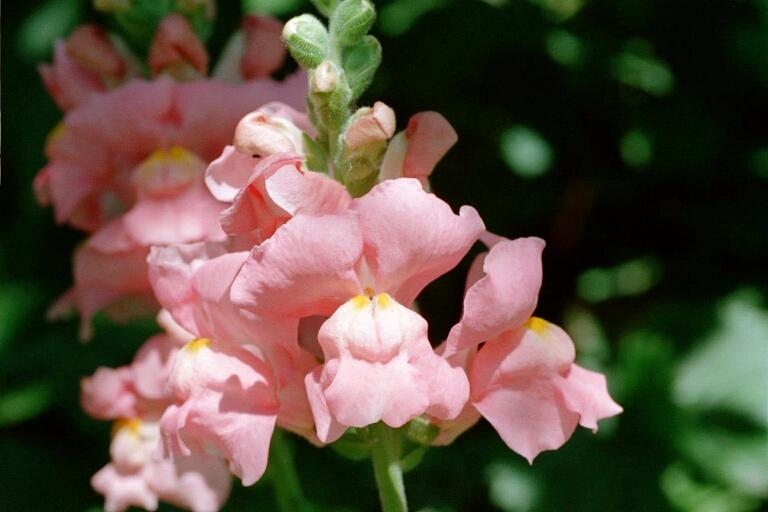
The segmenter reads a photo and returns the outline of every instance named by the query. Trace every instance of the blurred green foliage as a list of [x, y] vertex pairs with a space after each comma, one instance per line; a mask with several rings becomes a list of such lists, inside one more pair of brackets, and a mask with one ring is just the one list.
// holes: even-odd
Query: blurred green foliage
[[[564, 325], [574, 337], [582, 364], [608, 373], [610, 388], [626, 412], [602, 424], [597, 436], [581, 429], [561, 451], [542, 454], [532, 467], [506, 448], [488, 425], [482, 423], [449, 448], [432, 449], [406, 481], [414, 511], [633, 511], [748, 512], [763, 508], [768, 494], [768, 264], [768, 179], [768, 0], [713, 2], [645, 0], [397, 0], [378, 2], [380, 17], [375, 31], [382, 39], [385, 54], [381, 72], [363, 102], [381, 99], [396, 109], [400, 127], [417, 110], [438, 109], [454, 124], [461, 140], [436, 170], [432, 188], [454, 205], [475, 204], [491, 230], [509, 237], [534, 234], [547, 238], [544, 285], [538, 314]], [[78, 379], [101, 365], [124, 365], [153, 328], [148, 324], [116, 325], [98, 318], [93, 341], [78, 344], [76, 321], [46, 323], [45, 310], [70, 283], [70, 253], [82, 235], [53, 224], [50, 212], [35, 205], [30, 182], [43, 163], [43, 139], [60, 117], [36, 76], [35, 63], [50, 58], [51, 43], [85, 20], [105, 21], [83, 0], [5, 3], [2, 30], [2, 110], [4, 118], [0, 287], [0, 507], [4, 510], [100, 511], [101, 499], [89, 488], [89, 477], [108, 460], [109, 425], [86, 418], [78, 406]], [[332, 450], [318, 450], [297, 439], [295, 445], [299, 473], [307, 495], [321, 510], [375, 510], [377, 497], [368, 461], [348, 461]], [[434, 341], [442, 338], [459, 315], [463, 276], [457, 271], [428, 288], [421, 303]], [[272, 510], [273, 494], [267, 479], [248, 489], [237, 488], [226, 510]], [[214, 56], [239, 23], [239, 2], [221, 2], [211, 41]], [[244, 0], [246, 9], [269, 11], [285, 18], [309, 7], [302, 1]]]

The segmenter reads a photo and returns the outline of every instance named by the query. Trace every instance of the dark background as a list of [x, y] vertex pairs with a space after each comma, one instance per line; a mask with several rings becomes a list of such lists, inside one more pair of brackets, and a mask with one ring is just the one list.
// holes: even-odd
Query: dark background
[[[619, 418], [603, 421], [597, 436], [581, 428], [561, 451], [543, 453], [532, 466], [506, 448], [490, 426], [483, 422], [448, 448], [432, 449], [406, 482], [413, 511], [751, 511], [761, 509], [768, 494], [768, 312], [765, 307], [768, 278], [768, 0], [711, 0], [399, 0], [377, 2], [381, 14], [374, 32], [384, 44], [384, 62], [364, 104], [380, 98], [396, 110], [401, 128], [412, 113], [428, 109], [443, 112], [459, 133], [460, 141], [433, 173], [433, 189], [454, 206], [474, 204], [491, 230], [509, 237], [534, 234], [546, 238], [545, 279], [538, 315], [559, 323], [574, 336], [581, 364], [607, 373], [611, 392], [626, 410]], [[52, 0], [45, 2], [5, 2], [2, 23], [2, 155], [0, 285], [0, 505], [3, 510], [99, 511], [101, 498], [90, 489], [88, 478], [108, 460], [109, 425], [86, 418], [77, 405], [79, 379], [101, 365], [124, 365], [153, 328], [148, 322], [122, 326], [98, 317], [95, 337], [88, 345], [77, 342], [77, 321], [47, 323], [44, 310], [70, 284], [70, 254], [83, 235], [53, 224], [51, 211], [35, 204], [30, 182], [43, 163], [43, 139], [61, 116], [41, 85], [34, 66], [50, 57], [51, 43], [85, 20], [105, 22], [82, 0]], [[295, 438], [299, 472], [308, 497], [324, 510], [376, 510], [376, 493], [369, 463], [348, 461], [329, 449], [318, 450]], [[465, 261], [458, 270], [429, 287], [420, 303], [435, 341], [442, 338], [459, 315]], [[225, 511], [272, 510], [272, 491], [266, 480], [249, 489], [237, 488]], [[214, 56], [240, 19], [240, 3], [220, 0], [218, 21], [209, 46]], [[299, 0], [250, 0], [250, 7], [270, 9], [284, 19], [308, 7]]]

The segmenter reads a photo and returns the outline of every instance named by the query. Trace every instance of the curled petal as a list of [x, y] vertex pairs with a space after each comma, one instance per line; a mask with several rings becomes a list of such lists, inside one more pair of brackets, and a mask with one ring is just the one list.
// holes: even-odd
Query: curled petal
[[109, 512], [121, 512], [132, 506], [140, 507], [150, 511], [158, 509], [158, 498], [156, 494], [151, 488], [148, 480], [142, 472], [121, 472], [112, 464], [108, 464], [93, 476], [91, 480], [92, 487], [99, 493], [105, 496], [104, 511]]
[[[452, 328], [447, 339], [446, 355], [450, 355], [492, 338], [505, 331], [513, 329], [525, 323], [535, 310], [542, 279], [541, 254], [545, 244], [541, 239], [533, 237], [498, 242], [482, 261], [484, 277], [480, 278], [467, 290], [464, 300], [464, 308], [461, 321]], [[473, 279], [477, 277], [476, 267], [475, 272]]]
[[425, 192], [417, 180], [409, 179], [396, 179], [380, 183], [364, 196], [354, 201], [353, 207], [359, 214], [361, 228], [365, 238], [365, 257], [376, 280], [375, 289], [389, 292], [401, 303], [410, 304], [426, 285], [458, 264], [484, 229], [484, 225], [475, 209], [467, 206], [461, 208], [459, 215], [455, 215], [448, 204], [433, 195]]
[[597, 422], [601, 419], [614, 416], [624, 411], [609, 395], [605, 375], [591, 371], [574, 364], [570, 368], [569, 372], [562, 380], [558, 380], [558, 386], [569, 409], [579, 414], [579, 425], [590, 429], [594, 432], [598, 430]]

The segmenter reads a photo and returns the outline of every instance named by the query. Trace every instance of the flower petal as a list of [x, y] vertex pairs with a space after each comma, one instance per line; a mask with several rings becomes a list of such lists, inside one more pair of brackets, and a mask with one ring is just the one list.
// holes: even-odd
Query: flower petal
[[364, 196], [354, 201], [353, 208], [359, 213], [361, 227], [365, 241], [365, 257], [376, 280], [375, 289], [388, 292], [400, 303], [409, 305], [426, 285], [458, 264], [484, 229], [484, 225], [475, 209], [467, 206], [461, 208], [459, 215], [455, 215], [448, 204], [431, 194], [425, 192], [417, 180], [405, 178], [381, 182]]
[[283, 317], [299, 318], [314, 315], [330, 315], [337, 307], [359, 291], [355, 267], [362, 253], [362, 236], [355, 216], [350, 214], [315, 217], [302, 215], [296, 216], [276, 231], [272, 237], [253, 249], [233, 283], [231, 297], [235, 303], [260, 314], [268, 314]]
[[542, 239], [532, 237], [502, 241], [495, 245], [484, 259], [483, 266], [485, 276], [478, 280], [467, 290], [464, 300], [464, 309], [461, 321], [453, 327], [448, 336], [446, 352], [447, 356], [492, 338], [503, 332], [522, 325], [532, 314], [536, 307], [542, 279], [541, 253], [545, 245]]
[[579, 424], [596, 432], [598, 428], [597, 422], [601, 419], [617, 415], [623, 411], [622, 407], [612, 400], [608, 392], [606, 379], [604, 375], [599, 373], [590, 371], [574, 364], [564, 379], [558, 381], [558, 386], [569, 409], [579, 414], [580, 418]]

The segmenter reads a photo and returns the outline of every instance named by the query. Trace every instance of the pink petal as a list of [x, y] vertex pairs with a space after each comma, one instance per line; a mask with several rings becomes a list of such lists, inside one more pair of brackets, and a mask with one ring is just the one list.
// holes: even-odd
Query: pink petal
[[178, 341], [165, 334], [160, 334], [152, 337], [145, 342], [136, 354], [130, 367], [131, 373], [131, 379], [137, 393], [147, 400], [167, 400], [171, 398], [168, 392], [167, 383], [172, 367], [173, 359], [178, 351]]
[[228, 144], [217, 159], [211, 162], [206, 172], [205, 182], [211, 193], [217, 200], [225, 202], [232, 202], [239, 190], [245, 186], [254, 171], [254, 168], [259, 161], [251, 156], [240, 153], [232, 146]]
[[268, 16], [252, 15], [244, 16], [243, 23], [243, 28], [245, 35], [245, 47], [241, 63], [241, 73], [246, 80], [267, 77], [282, 65], [286, 55], [286, 48], [281, 39], [283, 25], [280, 21]]
[[427, 284], [454, 267], [461, 260], [484, 229], [483, 223], [475, 209], [464, 205], [457, 216], [452, 212], [450, 206], [432, 194], [424, 192], [419, 182], [412, 179], [399, 179], [385, 181], [377, 185], [366, 195], [354, 201], [353, 207], [359, 214], [361, 227], [365, 241], [365, 257], [376, 280], [375, 289], [388, 292], [402, 304], [410, 304]]
[[331, 413], [328, 406], [321, 381], [322, 381], [323, 367], [318, 367], [306, 375], [305, 380], [306, 391], [316, 427], [318, 439], [325, 443], [332, 443], [342, 436], [348, 427], [339, 423]]
[[122, 472], [117, 470], [113, 464], [108, 464], [93, 476], [91, 480], [92, 487], [99, 493], [105, 496], [105, 503], [104, 508], [105, 512], [121, 512], [132, 506], [136, 506], [152, 511], [158, 508], [158, 499], [154, 491], [152, 491], [146, 478], [141, 472]]
[[580, 418], [579, 424], [596, 432], [598, 428], [597, 422], [601, 419], [614, 416], [624, 411], [609, 395], [605, 375], [590, 371], [574, 364], [570, 368], [569, 372], [563, 379], [558, 381], [558, 385], [566, 405], [569, 409], [579, 414]]
[[138, 416], [136, 391], [133, 385], [133, 379], [129, 367], [114, 368], [100, 367], [92, 376], [81, 379], [81, 391], [80, 400], [83, 410], [93, 418], [108, 420]]
[[314, 315], [329, 315], [341, 304], [358, 293], [359, 287], [354, 267], [362, 254], [362, 238], [356, 217], [350, 214], [315, 217], [300, 215], [295, 217], [276, 231], [272, 237], [253, 249], [232, 286], [231, 299], [237, 304], [261, 314], [298, 318]]
[[408, 147], [403, 166], [403, 177], [428, 177], [434, 168], [447, 152], [458, 140], [458, 136], [448, 121], [439, 113], [433, 111], [419, 112], [410, 118], [406, 130], [406, 135], [408, 139]]
[[162, 459], [155, 462], [149, 467], [147, 474], [150, 485], [162, 501], [197, 512], [216, 512], [224, 505], [230, 493], [231, 487], [231, 475], [227, 466], [220, 458], [204, 454], [197, 454], [190, 456], [177, 456], [172, 459]]
[[531, 462], [540, 451], [559, 448], [570, 436], [578, 423], [578, 416], [568, 408], [563, 400], [556, 383], [570, 367], [574, 356], [574, 347], [569, 337], [558, 327], [539, 319], [533, 319], [529, 326], [510, 331], [484, 345], [474, 359], [470, 373], [473, 402], [478, 411], [494, 426], [508, 446]]
[[326, 379], [328, 383], [324, 392], [329, 409], [338, 422], [346, 426], [363, 427], [381, 421], [394, 428], [398, 428], [425, 411], [429, 404], [427, 379], [404, 355], [396, 357], [385, 363], [374, 362], [348, 357], [341, 357], [334, 372], [329, 366]]
[[536, 307], [542, 279], [541, 253], [545, 245], [542, 239], [533, 237], [500, 242], [491, 249], [483, 263], [484, 277], [480, 279], [467, 290], [464, 300], [464, 309], [461, 321], [453, 327], [448, 336], [446, 354], [449, 355], [492, 338], [504, 331], [512, 329], [523, 324], [532, 314]]
[[233, 384], [223, 391], [203, 390], [182, 404], [180, 416], [184, 420], [175, 425], [163, 418], [164, 439], [178, 435], [188, 445], [193, 453], [204, 453], [207, 447], [213, 448], [228, 461], [230, 471], [241, 479], [245, 486], [251, 485], [259, 479], [266, 469], [270, 440], [275, 425], [277, 408], [272, 404], [261, 404], [257, 397], [251, 396], [249, 389]]

